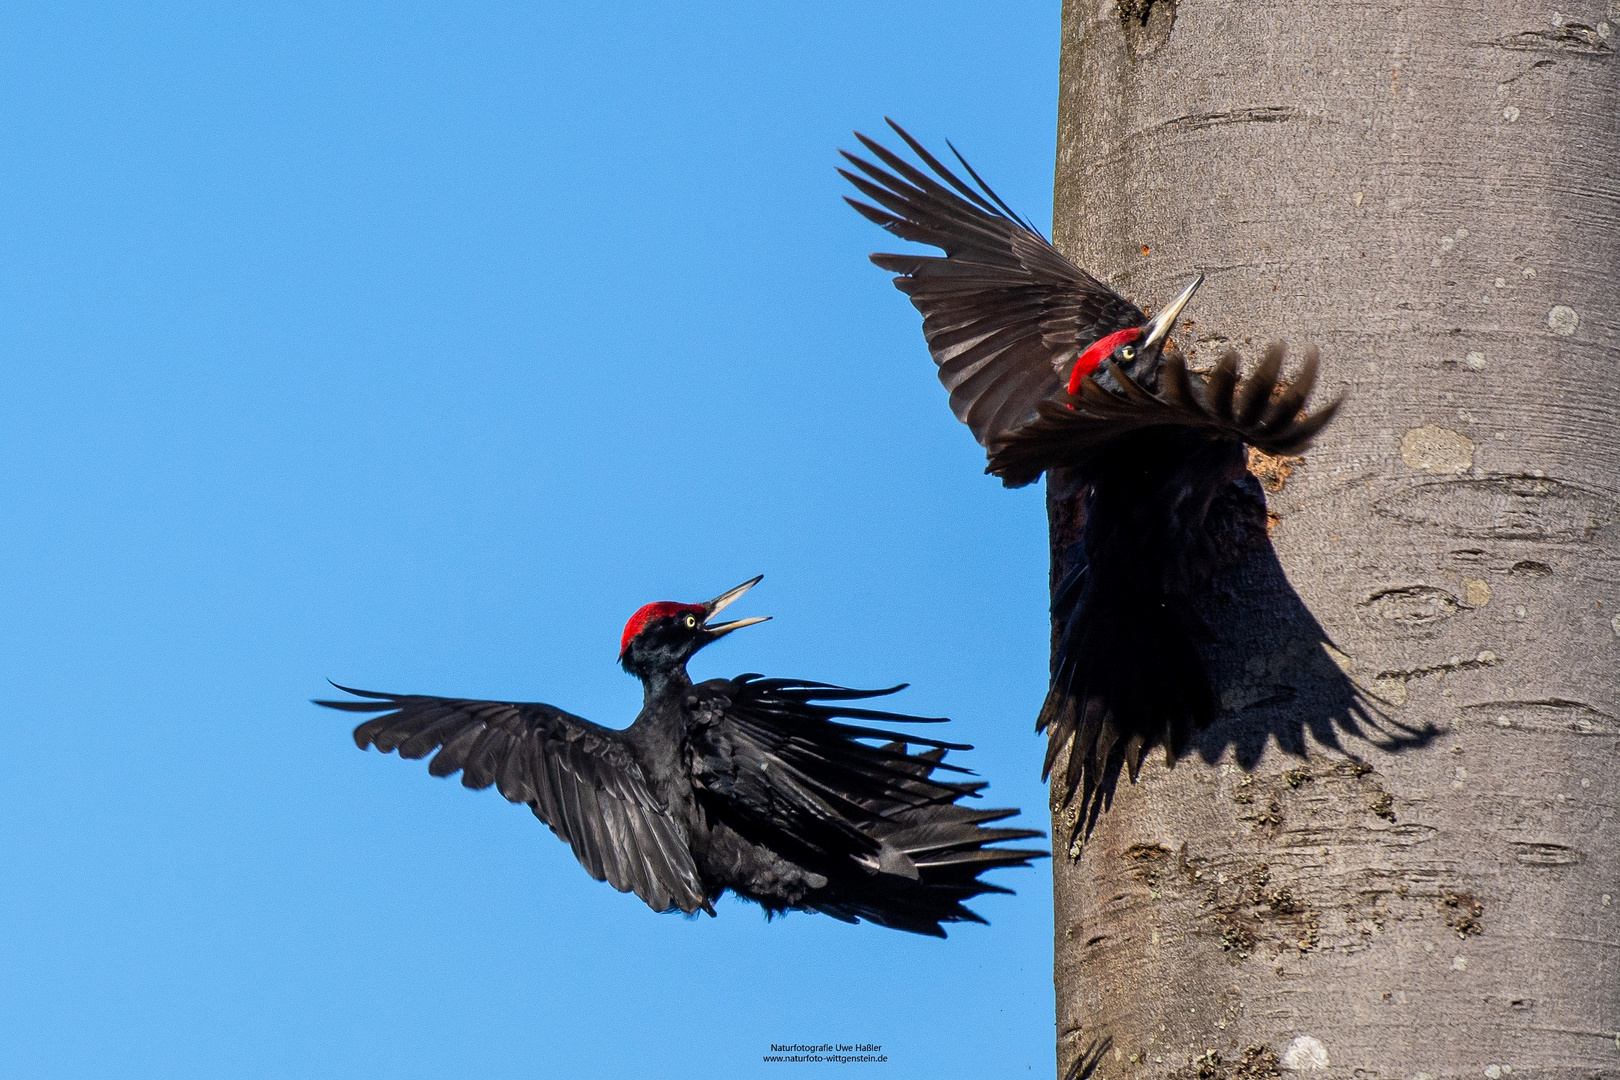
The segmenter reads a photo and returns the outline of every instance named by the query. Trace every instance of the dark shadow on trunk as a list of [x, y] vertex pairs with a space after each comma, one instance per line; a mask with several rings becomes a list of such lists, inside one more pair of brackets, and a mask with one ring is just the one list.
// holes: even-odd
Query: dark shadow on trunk
[[1095, 1040], [1086, 1046], [1064, 1074], [1064, 1080], [1087, 1080], [1095, 1074], [1105, 1055], [1112, 1048], [1112, 1039], [1107, 1037], [1100, 1040]]
[[[1281, 752], [1303, 759], [1307, 753], [1306, 732], [1319, 743], [1358, 761], [1356, 742], [1394, 753], [1425, 746], [1440, 733], [1433, 725], [1416, 728], [1398, 722], [1372, 690], [1353, 681], [1334, 658], [1339, 650], [1290, 584], [1268, 537], [1264, 491], [1252, 474], [1228, 487], [1211, 506], [1207, 527], [1215, 548], [1225, 556], [1196, 607], [1209, 632], [1201, 651], [1219, 704], [1214, 722], [1194, 735], [1189, 746], [1169, 753], [1169, 764], [1191, 752], [1213, 765], [1230, 749], [1238, 767], [1252, 772], [1273, 740]], [[1052, 576], [1055, 584], [1072, 562], [1072, 551], [1084, 521], [1085, 489], [1072, 474], [1048, 476], [1048, 504], [1054, 542]], [[1123, 754], [1115, 750], [1089, 799], [1077, 796], [1065, 816], [1071, 827], [1071, 855], [1089, 837], [1100, 815], [1110, 807], [1124, 766]]]

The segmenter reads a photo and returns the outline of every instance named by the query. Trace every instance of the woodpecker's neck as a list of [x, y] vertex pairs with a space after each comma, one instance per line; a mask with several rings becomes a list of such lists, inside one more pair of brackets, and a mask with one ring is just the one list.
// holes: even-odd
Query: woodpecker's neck
[[692, 683], [683, 663], [677, 665], [656, 667], [636, 672], [644, 685], [644, 701], [649, 702], [662, 698], [682, 695], [691, 688]]

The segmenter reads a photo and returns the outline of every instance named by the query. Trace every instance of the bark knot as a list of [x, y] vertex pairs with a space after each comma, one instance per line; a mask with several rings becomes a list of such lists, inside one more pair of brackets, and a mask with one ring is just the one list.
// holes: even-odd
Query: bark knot
[[1169, 42], [1176, 17], [1177, 0], [1116, 0], [1118, 20], [1129, 56], [1132, 61], [1138, 61], [1151, 56]]

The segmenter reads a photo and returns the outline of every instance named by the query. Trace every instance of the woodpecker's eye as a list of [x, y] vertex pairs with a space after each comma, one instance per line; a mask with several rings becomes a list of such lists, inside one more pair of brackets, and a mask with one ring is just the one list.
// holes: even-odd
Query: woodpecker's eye
[[1121, 355], [1124, 360], [1129, 361], [1135, 358], [1137, 354], [1135, 347], [1127, 345], [1121, 351]]
[[697, 625], [697, 617], [693, 614], [689, 613], [684, 616], [684, 623], [687, 628], [695, 628]]

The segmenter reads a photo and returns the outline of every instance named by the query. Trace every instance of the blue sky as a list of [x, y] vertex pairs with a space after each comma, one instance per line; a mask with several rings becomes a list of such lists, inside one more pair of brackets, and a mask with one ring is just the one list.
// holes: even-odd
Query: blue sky
[[727, 899], [716, 919], [661, 916], [590, 878], [526, 811], [351, 744], [347, 718], [309, 706], [328, 678], [390, 690], [546, 701], [617, 727], [634, 717], [641, 690], [613, 664], [620, 627], [644, 601], [704, 599], [759, 572], [766, 581], [733, 611], [776, 619], [727, 639], [694, 662], [698, 678], [754, 671], [868, 685], [911, 681], [897, 707], [951, 717], [994, 801], [1045, 827], [1033, 718], [1044, 687], [1046, 554], [1041, 490], [1002, 491], [945, 405], [910, 305], [864, 257], [889, 239], [844, 206], [834, 150], [893, 115], [935, 146], [951, 137], [1007, 199], [1036, 221], [1049, 217], [1059, 4], [931, 3], [819, 5], [6, 5], [0, 28], [0, 675], [11, 767], [0, 791], [0, 1075], [54, 1077], [809, 1076], [816, 1067], [762, 1065], [770, 1041], [877, 1041], [888, 1078], [1041, 1075], [1053, 1061], [1049, 869], [1002, 872], [1019, 895], [978, 902], [992, 925], [960, 927], [944, 942], [799, 914], [768, 925], [757, 908]]

